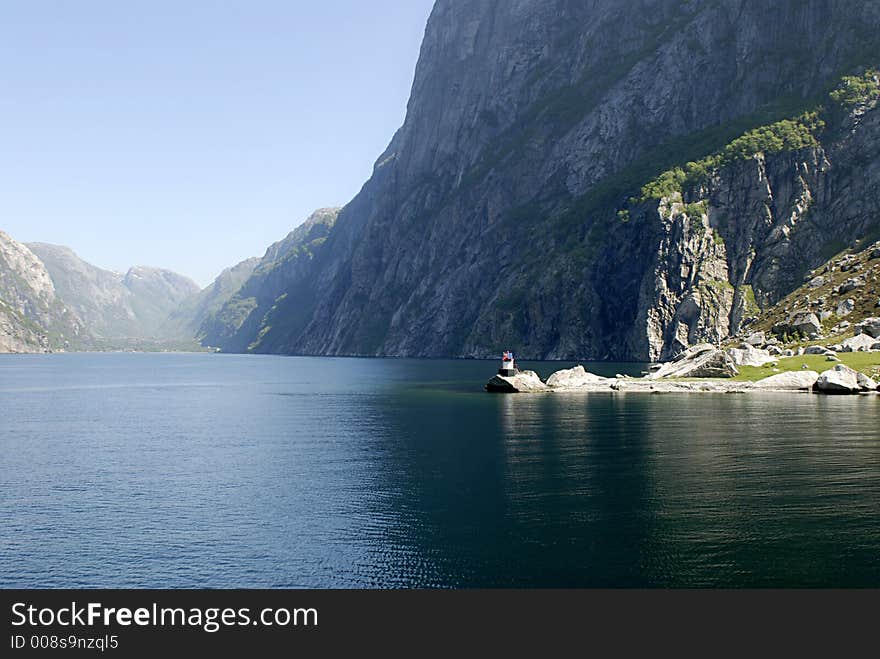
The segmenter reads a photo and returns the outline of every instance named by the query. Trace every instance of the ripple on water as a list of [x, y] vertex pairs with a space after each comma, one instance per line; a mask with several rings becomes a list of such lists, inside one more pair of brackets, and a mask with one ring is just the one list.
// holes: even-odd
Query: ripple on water
[[[274, 587], [435, 588], [495, 586], [880, 586], [880, 407], [876, 399], [803, 396], [486, 396], [479, 389], [493, 365], [481, 362], [283, 358], [219, 358], [213, 355], [58, 355], [32, 358], [0, 357], [0, 519], [0, 587]], [[640, 366], [606, 365], [611, 374]], [[544, 376], [561, 365], [534, 365]]]

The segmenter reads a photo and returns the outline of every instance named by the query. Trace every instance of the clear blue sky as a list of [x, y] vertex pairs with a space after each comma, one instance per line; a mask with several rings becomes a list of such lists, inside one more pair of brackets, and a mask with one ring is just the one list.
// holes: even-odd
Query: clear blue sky
[[121, 271], [134, 264], [169, 267], [205, 285], [226, 266], [262, 253], [318, 207], [347, 204], [369, 177], [374, 162], [402, 122], [420, 46], [433, 0], [3, 0], [0, 4], [0, 228], [19, 240], [66, 244], [97, 266]]

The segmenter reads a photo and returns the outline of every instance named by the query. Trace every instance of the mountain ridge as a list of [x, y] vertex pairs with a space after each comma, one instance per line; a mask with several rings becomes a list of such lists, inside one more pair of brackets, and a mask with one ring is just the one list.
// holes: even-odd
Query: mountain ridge
[[215, 313], [206, 317], [199, 330], [199, 337], [203, 344], [230, 352], [243, 352], [256, 349], [262, 339], [271, 329], [273, 318], [290, 314], [291, 306], [299, 303], [299, 298], [289, 297], [286, 291], [307, 275], [316, 255], [320, 252], [340, 213], [341, 208], [323, 208], [315, 211], [285, 238], [271, 245], [239, 288]]

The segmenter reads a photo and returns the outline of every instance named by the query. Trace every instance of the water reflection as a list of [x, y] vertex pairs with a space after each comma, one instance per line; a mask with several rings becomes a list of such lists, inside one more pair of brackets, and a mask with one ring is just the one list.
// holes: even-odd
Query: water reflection
[[[491, 396], [480, 391], [492, 363], [381, 360], [331, 360], [164, 355], [65, 355], [2, 361], [0, 448], [0, 586], [278, 587], [880, 586], [880, 399], [789, 395], [740, 396], [631, 394]], [[560, 365], [530, 365], [545, 375]], [[628, 367], [607, 365], [612, 374]]]
[[[877, 400], [868, 398], [829, 399], [812, 396], [555, 395], [498, 397], [472, 401], [469, 409], [436, 433], [421, 428], [421, 438], [434, 448], [424, 463], [395, 471], [408, 475], [400, 490], [420, 495], [408, 504], [418, 522], [408, 526], [413, 547], [423, 546], [438, 582], [472, 586], [707, 586], [864, 585], [880, 583], [880, 487], [880, 441], [877, 436]], [[453, 466], [443, 459], [451, 449], [459, 458]], [[495, 428], [484, 414], [495, 414]]]

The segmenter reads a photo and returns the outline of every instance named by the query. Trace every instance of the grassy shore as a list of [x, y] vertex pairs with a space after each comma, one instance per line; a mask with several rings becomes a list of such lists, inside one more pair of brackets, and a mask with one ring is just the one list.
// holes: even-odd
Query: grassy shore
[[[733, 380], [738, 381], [754, 382], [776, 374], [780, 372], [803, 370], [805, 364], [808, 370], [823, 372], [834, 367], [837, 362], [829, 362], [826, 357], [819, 355], [803, 355], [787, 358], [780, 358], [777, 365], [767, 365], [760, 367], [743, 366], [738, 368], [740, 375]], [[877, 377], [880, 372], [880, 353], [875, 352], [871, 353], [861, 352], [857, 353], [838, 353], [837, 358], [844, 364], [871, 377]]]

